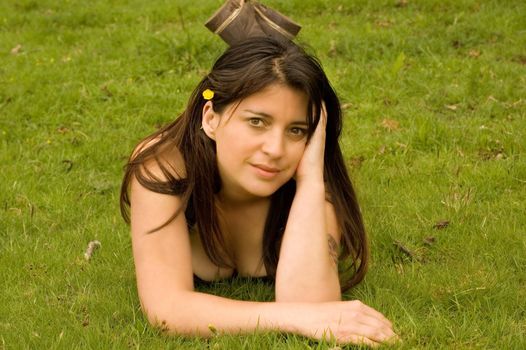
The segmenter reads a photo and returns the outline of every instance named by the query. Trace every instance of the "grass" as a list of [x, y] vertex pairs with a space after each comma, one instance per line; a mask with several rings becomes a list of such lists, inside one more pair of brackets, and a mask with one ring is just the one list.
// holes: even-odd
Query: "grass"
[[[295, 0], [284, 2], [269, 0], [264, 3], [283, 12], [304, 26], [298, 40], [309, 44], [322, 61], [345, 106], [345, 128], [342, 142], [371, 238], [372, 262], [366, 281], [345, 295], [348, 300], [358, 298], [387, 314], [405, 341], [393, 348], [515, 349], [526, 348], [526, 202], [526, 4], [522, 1], [329, 1]], [[258, 334], [243, 336], [219, 336], [209, 339], [168, 337], [150, 327], [139, 310], [128, 229], [118, 214], [118, 194], [124, 160], [138, 140], [173, 118], [183, 109], [192, 88], [226, 46], [202, 26], [222, 1], [90, 1], [45, 1], [24, 0], [0, 2], [0, 281], [0, 349], [37, 348], [231, 348], [324, 349], [331, 346], [292, 335]], [[242, 299], [273, 300], [273, 288], [241, 280], [205, 288], [209, 292]], [[82, 258], [88, 242], [97, 238], [103, 245], [89, 264]], [[401, 251], [400, 245], [410, 250], [410, 256]]]

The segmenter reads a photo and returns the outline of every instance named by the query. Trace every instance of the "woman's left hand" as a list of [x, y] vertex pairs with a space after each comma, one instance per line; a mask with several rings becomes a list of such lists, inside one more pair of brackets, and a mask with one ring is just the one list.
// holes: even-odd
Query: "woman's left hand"
[[326, 135], [327, 115], [325, 103], [322, 102], [319, 121], [317, 127], [307, 144], [304, 153], [296, 171], [295, 178], [298, 185], [301, 183], [323, 183], [325, 139]]

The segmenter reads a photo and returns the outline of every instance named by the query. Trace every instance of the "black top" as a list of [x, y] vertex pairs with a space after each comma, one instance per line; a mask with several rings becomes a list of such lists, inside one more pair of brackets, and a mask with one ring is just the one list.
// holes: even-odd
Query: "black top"
[[208, 281], [204, 280], [197, 276], [198, 275], [193, 274], [194, 282], [194, 284], [209, 285], [211, 285], [217, 282], [222, 282], [234, 279], [234, 278], [245, 279], [248, 281], [261, 281], [267, 283], [274, 283], [274, 278], [271, 276], [264, 276], [254, 277], [246, 276], [248, 277], [240, 276], [239, 277], [237, 270], [236, 271], [235, 269], [233, 274], [230, 278], [220, 279], [221, 280]]

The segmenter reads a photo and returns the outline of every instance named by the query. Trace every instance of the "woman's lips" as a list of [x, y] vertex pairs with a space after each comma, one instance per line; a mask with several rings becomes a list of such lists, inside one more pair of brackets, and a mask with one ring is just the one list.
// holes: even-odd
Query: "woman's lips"
[[257, 174], [265, 178], [272, 178], [276, 176], [280, 171], [279, 169], [261, 164], [252, 164], [252, 165], [256, 171]]

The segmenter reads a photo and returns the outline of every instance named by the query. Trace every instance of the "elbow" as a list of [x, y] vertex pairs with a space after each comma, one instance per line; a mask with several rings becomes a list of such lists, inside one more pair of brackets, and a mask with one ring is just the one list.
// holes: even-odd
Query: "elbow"
[[[204, 332], [197, 325], [193, 324], [192, 316], [188, 309], [188, 299], [191, 295], [173, 295], [168, 298], [160, 298], [156, 300], [149, 301], [141, 300], [141, 309], [150, 326], [166, 334], [182, 336], [209, 336], [209, 332]], [[159, 300], [164, 300], [164, 302], [159, 302]]]
[[168, 318], [166, 314], [160, 310], [158, 310], [151, 306], [143, 303], [141, 303], [142, 312], [151, 327], [159, 329], [163, 331], [163, 332], [174, 331], [178, 328], [176, 323], [174, 324], [173, 320]]
[[172, 334], [177, 335], [184, 335], [184, 332], [182, 331], [181, 322], [179, 322], [179, 318], [174, 314], [169, 315], [166, 309], [164, 310], [154, 305], [148, 305], [148, 303], [141, 303], [141, 307], [143, 314], [151, 327], [156, 329], [164, 333]]

